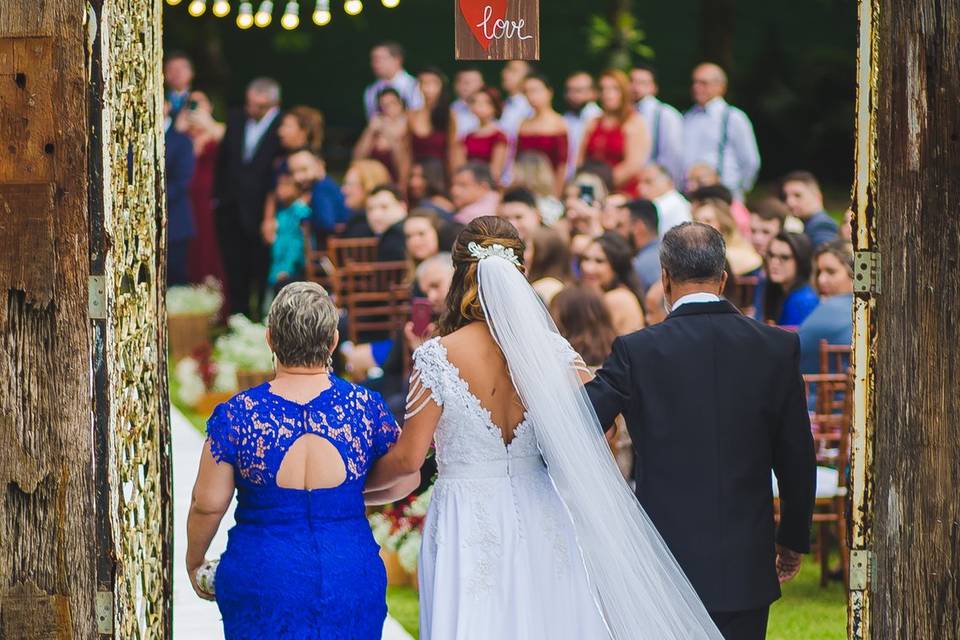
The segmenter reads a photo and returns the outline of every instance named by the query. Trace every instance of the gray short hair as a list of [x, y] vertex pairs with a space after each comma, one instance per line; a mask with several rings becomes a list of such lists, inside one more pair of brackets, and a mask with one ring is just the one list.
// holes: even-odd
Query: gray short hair
[[725, 245], [722, 235], [715, 229], [707, 225], [694, 222], [685, 222], [668, 230], [662, 241], [660, 251], [660, 261], [663, 269], [671, 279], [680, 282], [712, 282], [721, 280], [726, 264]]
[[444, 267], [453, 272], [455, 267], [454, 266], [451, 253], [447, 252], [441, 252], [424, 260], [417, 266], [415, 275], [417, 279], [421, 278], [425, 272], [433, 266]]
[[272, 349], [280, 363], [287, 366], [315, 367], [328, 365], [334, 348], [334, 339], [338, 326], [339, 314], [327, 291], [318, 284], [310, 282], [294, 282], [283, 287], [277, 295], [270, 308], [267, 321]]
[[281, 98], [281, 89], [279, 83], [274, 79], [266, 77], [258, 77], [251, 81], [246, 90], [268, 97], [273, 104], [279, 105]]

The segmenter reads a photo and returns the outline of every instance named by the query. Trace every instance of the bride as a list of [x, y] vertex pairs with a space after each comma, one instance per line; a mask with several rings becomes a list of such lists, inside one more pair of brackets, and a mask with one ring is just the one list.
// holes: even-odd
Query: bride
[[453, 252], [455, 272], [438, 334], [415, 352], [404, 430], [395, 445], [368, 475], [367, 491], [374, 491], [419, 468], [435, 442], [439, 473], [426, 521], [420, 561], [420, 637], [425, 640], [551, 639], [677, 640], [722, 639], [698, 597], [618, 471], [582, 384], [590, 376], [580, 359], [560, 334], [523, 274], [523, 245], [511, 224], [495, 217], [480, 217], [459, 234]]

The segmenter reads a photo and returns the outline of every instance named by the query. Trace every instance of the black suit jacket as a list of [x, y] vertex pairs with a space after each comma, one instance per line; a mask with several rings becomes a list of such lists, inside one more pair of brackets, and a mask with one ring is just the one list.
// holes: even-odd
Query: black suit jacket
[[[636, 451], [635, 479], [637, 496], [709, 611], [748, 611], [767, 606], [781, 595], [775, 568], [775, 541], [798, 552], [807, 552], [815, 490], [816, 463], [799, 362], [798, 336], [748, 319], [727, 302], [683, 304], [662, 323], [615, 340], [611, 357], [586, 388], [602, 424], [609, 425], [623, 413]], [[776, 473], [780, 488], [782, 521], [776, 533], [772, 509], [771, 468]]]
[[243, 161], [243, 146], [247, 116], [243, 110], [234, 110], [228, 117], [226, 131], [220, 146], [215, 178], [215, 196], [218, 202], [217, 213], [220, 224], [238, 224], [249, 237], [259, 237], [265, 201], [274, 184], [275, 162], [281, 151], [277, 130], [283, 114], [279, 113], [261, 138], [253, 156], [248, 163]]

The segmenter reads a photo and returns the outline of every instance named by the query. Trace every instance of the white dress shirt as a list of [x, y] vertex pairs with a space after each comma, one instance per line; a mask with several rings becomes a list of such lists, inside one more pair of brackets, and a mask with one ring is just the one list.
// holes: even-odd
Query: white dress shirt
[[661, 239], [672, 228], [684, 222], [688, 222], [692, 220], [691, 209], [690, 203], [675, 189], [653, 200], [657, 209], [659, 221], [658, 228], [659, 235]]
[[637, 103], [636, 108], [645, 121], [651, 138], [651, 153], [650, 160], [665, 167], [673, 179], [676, 187], [683, 188], [685, 181], [683, 138], [684, 125], [682, 116], [679, 111], [672, 106], [661, 101], [655, 96], [651, 95], [644, 98]]
[[246, 164], [251, 161], [263, 136], [280, 113], [279, 107], [273, 107], [259, 121], [248, 118], [245, 123], [243, 147], [243, 160]]
[[479, 119], [474, 115], [466, 101], [458, 99], [451, 104], [450, 108], [454, 115], [456, 126], [457, 138], [461, 140], [467, 135], [479, 129]]
[[703, 107], [696, 105], [684, 114], [684, 165], [687, 170], [696, 163], [705, 163], [717, 169], [722, 183], [730, 189], [738, 200], [742, 200], [743, 194], [751, 189], [755, 181], [761, 161], [752, 124], [744, 111], [730, 105], [721, 97], [716, 97]]
[[696, 304], [718, 302], [722, 299], [717, 295], [705, 292], [697, 292], [695, 293], [687, 294], [672, 304], [670, 312], [676, 311], [681, 306], [685, 304], [696, 303]]
[[389, 87], [397, 91], [405, 103], [408, 110], [418, 109], [423, 106], [423, 98], [419, 88], [417, 79], [402, 68], [391, 80], [378, 80], [367, 87], [364, 93], [364, 104], [368, 120], [378, 112], [377, 97], [380, 91]]
[[602, 114], [602, 109], [593, 101], [583, 106], [578, 112], [568, 111], [563, 116], [567, 126], [568, 136], [568, 162], [567, 179], [572, 178], [576, 170], [579, 150], [586, 126], [589, 122]]

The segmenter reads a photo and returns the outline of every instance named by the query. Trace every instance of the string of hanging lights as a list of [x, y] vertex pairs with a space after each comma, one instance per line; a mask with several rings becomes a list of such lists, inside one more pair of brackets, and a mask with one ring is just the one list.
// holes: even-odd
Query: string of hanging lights
[[[275, 6], [274, 0], [260, 0], [254, 11], [255, 0], [235, 0], [236, 8], [236, 24], [238, 28], [245, 30], [252, 27], [265, 28], [272, 24]], [[232, 7], [231, 0], [214, 0], [210, 3], [206, 0], [188, 0], [187, 11], [192, 17], [201, 17], [206, 13], [209, 3], [212, 15], [218, 18], [225, 18], [231, 13]], [[285, 30], [294, 30], [300, 26], [300, 8], [301, 0], [281, 0], [276, 4], [284, 6], [280, 24]], [[330, 0], [315, 0], [312, 21], [317, 26], [327, 26], [332, 20]], [[361, 13], [364, 7], [363, 0], [343, 0], [343, 10], [347, 15], [355, 16]], [[383, 6], [390, 9], [398, 7], [401, 0], [380, 0]], [[169, 6], [180, 5], [184, 0], [165, 0]]]

